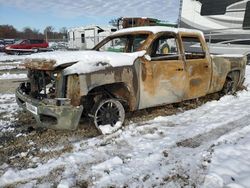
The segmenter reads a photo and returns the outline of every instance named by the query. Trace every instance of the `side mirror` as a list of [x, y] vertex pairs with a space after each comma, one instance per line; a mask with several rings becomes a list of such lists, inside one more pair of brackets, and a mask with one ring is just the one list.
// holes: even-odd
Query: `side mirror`
[[146, 60], [151, 61], [151, 57], [147, 54], [145, 54], [144, 57]]

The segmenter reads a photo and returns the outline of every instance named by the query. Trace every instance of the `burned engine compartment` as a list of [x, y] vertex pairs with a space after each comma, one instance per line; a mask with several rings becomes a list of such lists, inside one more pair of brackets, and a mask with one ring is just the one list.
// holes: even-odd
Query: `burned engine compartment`
[[56, 98], [56, 83], [57, 73], [54, 73], [50, 71], [33, 70], [29, 69], [27, 75], [29, 80], [25, 82], [21, 83], [20, 88], [25, 94], [30, 96], [33, 98], [41, 100], [47, 98], [52, 99]]

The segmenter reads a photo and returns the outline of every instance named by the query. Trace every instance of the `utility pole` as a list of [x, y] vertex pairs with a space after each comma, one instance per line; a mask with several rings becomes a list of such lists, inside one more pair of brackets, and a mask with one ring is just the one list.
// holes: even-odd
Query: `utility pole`
[[180, 0], [179, 9], [178, 24], [177, 22], [178, 27], [180, 27], [181, 21], [182, 10], [183, 4], [183, 0]]

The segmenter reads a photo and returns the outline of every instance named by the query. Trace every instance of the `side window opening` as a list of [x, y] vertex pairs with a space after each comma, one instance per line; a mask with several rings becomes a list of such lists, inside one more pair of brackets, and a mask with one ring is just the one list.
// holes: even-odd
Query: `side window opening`
[[132, 52], [134, 52], [138, 51], [138, 50], [141, 46], [146, 40], [148, 36], [149, 35], [135, 35], [132, 39], [131, 53]]
[[101, 51], [120, 52], [126, 53], [130, 53], [139, 51], [142, 46], [147, 39], [148, 38], [148, 34], [138, 34], [134, 35], [127, 35], [119, 36], [112, 38], [96, 50]]
[[165, 35], [160, 37], [154, 41], [151, 47], [151, 59], [154, 60], [177, 60], [179, 59], [179, 55], [177, 46], [176, 39], [173, 35]]
[[188, 37], [184, 36], [183, 38], [182, 36], [182, 40], [183, 46], [185, 51], [184, 51], [186, 59], [204, 59], [205, 57], [205, 52], [204, 52], [202, 44], [199, 38], [197, 37]]
[[31, 43], [27, 40], [24, 40], [21, 44], [27, 45]]
[[104, 45], [99, 49], [99, 51], [103, 51], [118, 52], [126, 52], [128, 42], [128, 38], [125, 36], [121, 37], [115, 38], [111, 40]]

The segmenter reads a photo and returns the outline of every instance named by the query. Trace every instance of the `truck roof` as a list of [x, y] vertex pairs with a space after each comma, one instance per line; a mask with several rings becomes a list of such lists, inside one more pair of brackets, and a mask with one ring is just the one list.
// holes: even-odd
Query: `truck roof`
[[176, 33], [180, 32], [195, 33], [203, 35], [203, 33], [201, 31], [192, 29], [180, 28], [175, 28], [163, 26], [143, 26], [141, 27], [136, 27], [124, 29], [114, 32], [112, 35], [127, 33], [132, 32], [138, 32], [140, 31], [151, 32], [155, 34], [161, 32], [171, 32]]

